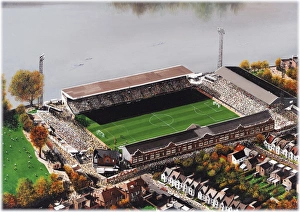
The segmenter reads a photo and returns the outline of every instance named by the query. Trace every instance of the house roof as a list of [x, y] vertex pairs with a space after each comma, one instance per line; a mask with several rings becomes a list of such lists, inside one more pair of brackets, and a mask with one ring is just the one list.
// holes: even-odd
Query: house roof
[[120, 154], [118, 151], [112, 150], [96, 149], [94, 151], [94, 156], [96, 153], [98, 157], [103, 158], [106, 156], [109, 156], [111, 158], [118, 159], [118, 158]]
[[188, 185], [189, 186], [193, 183], [193, 179], [192, 179], [188, 177], [186, 178], [184, 183]]
[[77, 99], [108, 92], [114, 91], [126, 88], [138, 86], [151, 83], [179, 77], [188, 75], [188, 74], [194, 73], [184, 66], [178, 65], [180, 66], [176, 66], [158, 70], [148, 72], [129, 76], [104, 81], [100, 81], [67, 88], [63, 89], [62, 92], [68, 97], [72, 99]]
[[98, 198], [104, 202], [107, 202], [111, 200], [115, 200], [118, 197], [123, 196], [124, 198], [124, 195], [120, 190], [115, 187], [113, 187], [102, 191], [100, 197]]
[[169, 178], [173, 178], [171, 179], [176, 180], [179, 176], [180, 174], [181, 173], [173, 170], [169, 177]]
[[235, 146], [234, 151], [240, 151], [245, 149], [245, 146], [239, 143]]
[[232, 154], [233, 157], [236, 157], [234, 158], [238, 160], [244, 157], [246, 157], [244, 150], [242, 150], [238, 152]]
[[181, 174], [180, 174], [177, 179], [179, 181], [182, 183], [185, 181], [186, 177], [185, 175]]
[[268, 162], [264, 162], [266, 163], [261, 164], [261, 166], [263, 169], [267, 169], [271, 167], [272, 165]]
[[252, 158], [248, 158], [248, 162], [252, 165], [256, 165], [258, 162], [258, 161], [257, 157], [250, 157]]
[[171, 173], [173, 170], [173, 169], [166, 167], [163, 172], [164, 175], [168, 177]]
[[211, 198], [214, 198], [218, 192], [218, 190], [217, 192], [214, 188], [210, 188], [206, 194], [208, 196]]

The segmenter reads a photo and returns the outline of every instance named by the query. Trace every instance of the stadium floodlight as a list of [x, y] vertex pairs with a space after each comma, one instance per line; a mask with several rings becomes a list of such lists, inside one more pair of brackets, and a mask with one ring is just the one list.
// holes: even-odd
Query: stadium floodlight
[[218, 64], [218, 68], [222, 67], [223, 50], [223, 36], [225, 33], [224, 29], [220, 27], [217, 28], [219, 35], [219, 53]]

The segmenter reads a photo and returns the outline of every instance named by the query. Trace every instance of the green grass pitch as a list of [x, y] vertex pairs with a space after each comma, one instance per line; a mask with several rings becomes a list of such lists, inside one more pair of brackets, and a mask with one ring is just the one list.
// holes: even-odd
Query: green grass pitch
[[43, 176], [47, 179], [49, 175], [48, 171], [44, 164], [40, 163], [36, 158], [32, 144], [27, 140], [22, 131], [21, 127], [15, 130], [12, 130], [8, 128], [3, 126], [2, 129], [2, 193], [7, 192], [12, 194], [16, 194], [16, 190], [19, 178], [28, 178], [34, 182], [41, 176]]
[[192, 124], [197, 124], [201, 126], [205, 126], [238, 117], [239, 116], [221, 105], [220, 106], [216, 105], [212, 99], [206, 100], [169, 109], [139, 116], [106, 124], [101, 125], [91, 120], [91, 124], [86, 128], [112, 149], [115, 147], [114, 143], [116, 143], [116, 147], [133, 143], [148, 139], [178, 132], [185, 130]]

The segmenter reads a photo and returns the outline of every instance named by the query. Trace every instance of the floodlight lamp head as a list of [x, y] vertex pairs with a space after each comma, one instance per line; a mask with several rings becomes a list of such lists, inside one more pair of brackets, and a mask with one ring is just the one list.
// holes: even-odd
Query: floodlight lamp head
[[223, 28], [219, 27], [217, 29], [219, 33], [225, 34], [225, 32]]

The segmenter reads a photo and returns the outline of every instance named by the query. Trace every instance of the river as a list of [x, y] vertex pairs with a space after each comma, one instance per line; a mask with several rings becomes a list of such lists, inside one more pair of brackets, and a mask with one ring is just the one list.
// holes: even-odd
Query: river
[[[68, 2], [2, 3], [2, 71], [5, 75], [8, 86], [12, 77], [18, 69], [39, 70], [39, 55], [45, 53], [44, 68], [45, 81], [44, 94], [44, 100], [59, 99], [61, 89], [80, 84], [115, 78], [177, 65], [183, 65], [194, 72], [210, 72], [216, 70], [218, 61], [219, 45], [219, 36], [217, 28], [222, 27], [225, 31], [223, 49], [223, 65], [238, 66], [242, 60], [246, 59], [250, 62], [267, 60], [272, 66], [278, 57], [285, 58], [298, 54], [298, 2], [259, 2], [249, 3], [245, 2], [235, 3], [210, 2], [206, 3], [200, 2], [188, 3], [188, 2], [140, 4], [100, 2]], [[8, 98], [15, 108], [20, 103], [8, 94]]]

